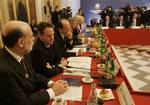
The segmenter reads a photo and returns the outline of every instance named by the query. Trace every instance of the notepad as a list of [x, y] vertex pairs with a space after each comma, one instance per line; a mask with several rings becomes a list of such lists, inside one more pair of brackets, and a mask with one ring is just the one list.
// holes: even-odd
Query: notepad
[[66, 100], [71, 100], [78, 101], [82, 101], [82, 92], [83, 88], [82, 90], [83, 86], [69, 86], [66, 92], [58, 96], [56, 96], [56, 98], [60, 98]]
[[77, 78], [71, 78], [65, 77], [67, 78], [61, 78], [61, 80], [64, 80], [68, 82], [69, 86], [81, 86], [81, 79]]

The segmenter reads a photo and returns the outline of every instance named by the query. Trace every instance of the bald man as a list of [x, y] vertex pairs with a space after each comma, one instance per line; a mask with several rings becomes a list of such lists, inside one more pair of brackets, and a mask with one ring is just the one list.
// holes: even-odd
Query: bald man
[[[65, 92], [67, 88], [68, 85], [66, 81], [59, 80], [55, 82], [47, 80], [47, 79], [35, 73], [29, 60], [28, 56], [24, 56], [32, 50], [34, 39], [32, 35], [33, 34], [30, 27], [27, 23], [20, 21], [11, 21], [7, 23], [6, 23], [4, 27], [3, 40], [5, 46], [4, 47], [0, 52], [0, 105], [44, 105], [48, 103], [49, 99], [53, 99], [56, 96]], [[25, 62], [21, 64], [21, 59], [23, 58]], [[42, 88], [47, 88], [42, 91], [38, 91]]]
[[[57, 46], [59, 50], [60, 55], [63, 57], [64, 57], [76, 56], [76, 53], [74, 53], [66, 52], [67, 49], [71, 49], [72, 47], [71, 43], [70, 43], [67, 34], [68, 36], [68, 32], [72, 29], [71, 28], [69, 21], [65, 19], [61, 19], [58, 24], [55, 30], [55, 40], [58, 46]], [[69, 36], [70, 38], [70, 35]]]

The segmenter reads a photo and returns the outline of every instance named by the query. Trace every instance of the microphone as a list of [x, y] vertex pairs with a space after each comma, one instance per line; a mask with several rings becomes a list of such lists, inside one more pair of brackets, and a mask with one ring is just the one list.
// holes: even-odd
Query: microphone
[[66, 66], [68, 68], [73, 68], [86, 70], [91, 70], [91, 69], [80, 67], [78, 67]]

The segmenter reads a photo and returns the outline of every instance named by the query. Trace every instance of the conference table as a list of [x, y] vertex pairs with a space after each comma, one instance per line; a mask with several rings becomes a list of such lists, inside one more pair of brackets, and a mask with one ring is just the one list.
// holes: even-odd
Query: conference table
[[[150, 29], [108, 29], [104, 30], [106, 36], [109, 42], [111, 48], [111, 45], [136, 45], [140, 44], [145, 45], [150, 45]], [[121, 67], [115, 78], [115, 79], [118, 84], [122, 84], [120, 83], [125, 82], [130, 92], [132, 98], [135, 104], [136, 105], [148, 105], [150, 98], [150, 93], [146, 93], [136, 92], [132, 90], [129, 83], [128, 82], [127, 78], [122, 71], [123, 71]], [[81, 85], [83, 86], [82, 95], [82, 101], [75, 101], [67, 100], [67, 105], [87, 105], [87, 101], [89, 96], [90, 90], [90, 88], [91, 84], [87, 84], [82, 82]], [[119, 99], [115, 88], [113, 91], [112, 89], [113, 94], [115, 98], [111, 100], [104, 101], [104, 105], [120, 105]], [[60, 74], [56, 76], [50, 79], [55, 81], [58, 80], [63, 77], [73, 77], [82, 79], [84, 77], [80, 76], [71, 76]], [[97, 70], [97, 59], [99, 58], [92, 58], [92, 61], [91, 66], [92, 70]], [[83, 55], [86, 56], [90, 56], [92, 55], [88, 52], [87, 52]], [[100, 81], [101, 80], [94, 79], [94, 83], [99, 83]], [[51, 99], [47, 105], [51, 105], [52, 101]], [[104, 87], [97, 86], [97, 88], [102, 88]], [[112, 53], [114, 53], [113, 50]], [[115, 54], [114, 56], [116, 57]]]
[[[132, 46], [140, 45], [149, 46], [150, 44], [150, 29], [147, 29], [144, 28], [140, 29], [111, 29], [105, 30], [105, 34], [107, 37], [109, 41], [109, 44], [114, 46], [118, 46], [119, 44], [119, 46], [123, 45]], [[128, 78], [124, 73], [123, 68], [120, 69], [121, 73], [120, 79], [121, 77], [128, 87], [129, 90], [133, 100], [135, 104], [136, 105], [147, 105], [149, 103], [150, 97], [150, 93], [145, 92], [141, 92], [135, 91], [133, 90], [130, 83], [129, 82]], [[118, 62], [119, 63], [120, 63], [119, 59]], [[117, 56], [116, 58], [118, 59]], [[150, 59], [150, 58], [146, 58], [149, 59]], [[150, 91], [150, 86], [149, 89]], [[150, 50], [150, 47], [149, 48]]]
[[[86, 105], [87, 103], [88, 97], [90, 92], [90, 88], [91, 84], [81, 82], [81, 84], [83, 87], [82, 100], [84, 101], [76, 101], [75, 100], [74, 105]], [[115, 99], [103, 102], [106, 103], [103, 105], [119, 105], [119, 102], [116, 91], [114, 90], [113, 89], [113, 94], [115, 97]], [[92, 62], [91, 66], [92, 70], [97, 70], [96, 65], [97, 67], [97, 60], [96, 59], [98, 58], [92, 58]], [[61, 74], [57, 75], [58, 76], [52, 78], [53, 81], [58, 80], [63, 77], [70, 77], [70, 76], [62, 75], [64, 74]], [[122, 79], [120, 73], [118, 73], [118, 75], [116, 79], [117, 82], [120, 83], [124, 80]], [[78, 78], [82, 79], [84, 77], [80, 76], [71, 76], [72, 77]], [[94, 78], [94, 82], [97, 83], [100, 81], [95, 79]], [[84, 55], [87, 56], [89, 55], [90, 56], [89, 52], [88, 52]], [[73, 105], [72, 102], [70, 102], [69, 99], [67, 102], [72, 104], [69, 105]], [[101, 88], [103, 87], [97, 86], [97, 88]], [[50, 103], [47, 105], [51, 105], [51, 100]]]

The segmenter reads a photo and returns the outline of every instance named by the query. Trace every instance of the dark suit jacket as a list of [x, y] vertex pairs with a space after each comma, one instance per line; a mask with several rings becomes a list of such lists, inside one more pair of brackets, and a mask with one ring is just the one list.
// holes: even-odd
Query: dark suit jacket
[[149, 20], [150, 14], [150, 9], [141, 14], [140, 19], [140, 23], [146, 25], [150, 25], [150, 18]]
[[49, 98], [47, 91], [39, 91], [42, 87], [45, 88], [47, 87], [48, 80], [40, 75], [36, 74], [31, 65], [28, 59], [28, 58], [25, 57], [25, 63], [27, 67], [29, 74], [29, 78], [26, 78], [25, 75], [25, 70], [23, 66], [4, 49], [3, 48], [0, 52], [0, 105], [44, 105], [48, 102]]
[[[115, 25], [113, 20], [110, 20], [108, 26], [110, 27], [108, 28], [113, 28]], [[102, 21], [102, 26], [104, 26], [105, 28], [106, 24], [106, 21], [104, 21], [106, 20]]]
[[52, 24], [56, 26], [54, 27], [56, 27], [59, 20], [60, 13], [56, 11], [55, 11], [53, 12], [52, 13]]
[[[138, 18], [136, 21], [136, 26], [140, 26], [140, 22]], [[133, 24], [133, 20], [130, 20], [130, 26], [134, 25]]]
[[[115, 23], [116, 23], [116, 26], [120, 26], [120, 20], [118, 18]], [[125, 22], [123, 20], [122, 25], [123, 26], [125, 26]]]
[[57, 30], [55, 30], [55, 40], [59, 49], [59, 52], [62, 57], [66, 57], [75, 56], [76, 54], [77, 53], [67, 52], [66, 51], [67, 49], [71, 49], [72, 48], [72, 44], [71, 46], [67, 38], [66, 37], [63, 39], [59, 31]]
[[77, 30], [77, 28], [73, 29], [73, 44], [76, 45], [81, 45], [82, 43], [80, 39], [78, 39], [78, 36], [80, 32]]
[[[43, 75], [44, 76], [49, 78], [57, 75], [63, 71], [63, 69], [61, 67], [57, 66], [60, 62], [62, 57], [61, 56], [59, 53], [59, 50], [58, 52], [56, 45], [55, 47], [55, 42], [51, 47], [47, 48], [46, 48], [42, 41], [39, 39], [37, 39], [35, 43], [31, 52], [30, 51], [30, 55], [32, 63], [33, 66], [36, 71], [37, 72]], [[46, 65], [48, 63], [52, 66], [54, 67], [51, 68], [47, 68]]]
[[37, 36], [37, 25], [35, 24], [30, 24], [30, 26], [34, 35]]

